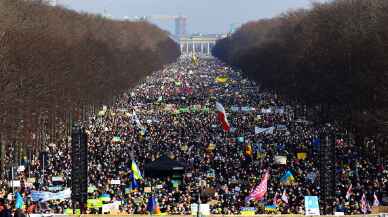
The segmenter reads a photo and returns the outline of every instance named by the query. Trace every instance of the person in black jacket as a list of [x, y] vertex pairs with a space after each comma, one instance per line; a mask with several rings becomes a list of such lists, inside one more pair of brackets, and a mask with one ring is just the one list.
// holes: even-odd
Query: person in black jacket
[[14, 212], [14, 217], [26, 217], [22, 209], [16, 209], [15, 214]]
[[4, 209], [0, 212], [0, 217], [12, 217], [12, 213], [11, 209], [9, 205], [5, 203], [4, 205]]

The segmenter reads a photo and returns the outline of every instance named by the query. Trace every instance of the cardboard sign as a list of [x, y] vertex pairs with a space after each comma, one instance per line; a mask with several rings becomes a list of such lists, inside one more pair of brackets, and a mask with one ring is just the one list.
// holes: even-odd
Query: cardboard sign
[[305, 215], [307, 216], [320, 215], [319, 205], [318, 201], [318, 197], [316, 196], [305, 196]]

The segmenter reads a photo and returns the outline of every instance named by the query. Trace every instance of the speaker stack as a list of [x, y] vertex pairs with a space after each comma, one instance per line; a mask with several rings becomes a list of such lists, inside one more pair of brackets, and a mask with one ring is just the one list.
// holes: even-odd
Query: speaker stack
[[81, 213], [84, 214], [86, 213], [87, 193], [87, 169], [88, 165], [87, 154], [87, 135], [85, 129], [75, 124], [72, 129], [72, 138], [71, 142], [72, 148], [72, 164], [71, 183], [71, 187], [72, 193], [71, 195], [73, 210], [80, 209]]
[[321, 209], [324, 215], [331, 215], [333, 214], [335, 198], [335, 190], [336, 184], [335, 186], [336, 172], [336, 159], [335, 144], [334, 135], [330, 135], [326, 133], [322, 136], [321, 141], [320, 154], [320, 159], [319, 163], [320, 171], [320, 195]]

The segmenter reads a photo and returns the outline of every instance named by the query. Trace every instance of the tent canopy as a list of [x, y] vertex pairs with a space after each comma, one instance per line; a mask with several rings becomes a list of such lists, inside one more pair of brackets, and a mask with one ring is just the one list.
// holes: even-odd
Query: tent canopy
[[184, 173], [185, 169], [185, 164], [181, 162], [177, 161], [171, 159], [166, 156], [161, 156], [160, 158], [156, 160], [145, 165], [145, 176], [154, 177], [163, 177], [175, 175], [181, 175]]

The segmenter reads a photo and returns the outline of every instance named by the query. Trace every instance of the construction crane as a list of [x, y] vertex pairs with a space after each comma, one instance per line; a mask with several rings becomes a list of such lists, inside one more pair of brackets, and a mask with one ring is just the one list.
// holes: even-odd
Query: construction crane
[[179, 38], [180, 37], [187, 35], [187, 29], [186, 31], [187, 25], [187, 17], [185, 16], [178, 16], [160, 15], [151, 15], [153, 16], [148, 16], [144, 17], [145, 20], [152, 21], [152, 20], [165, 21], [174, 20], [175, 24], [175, 36]]

